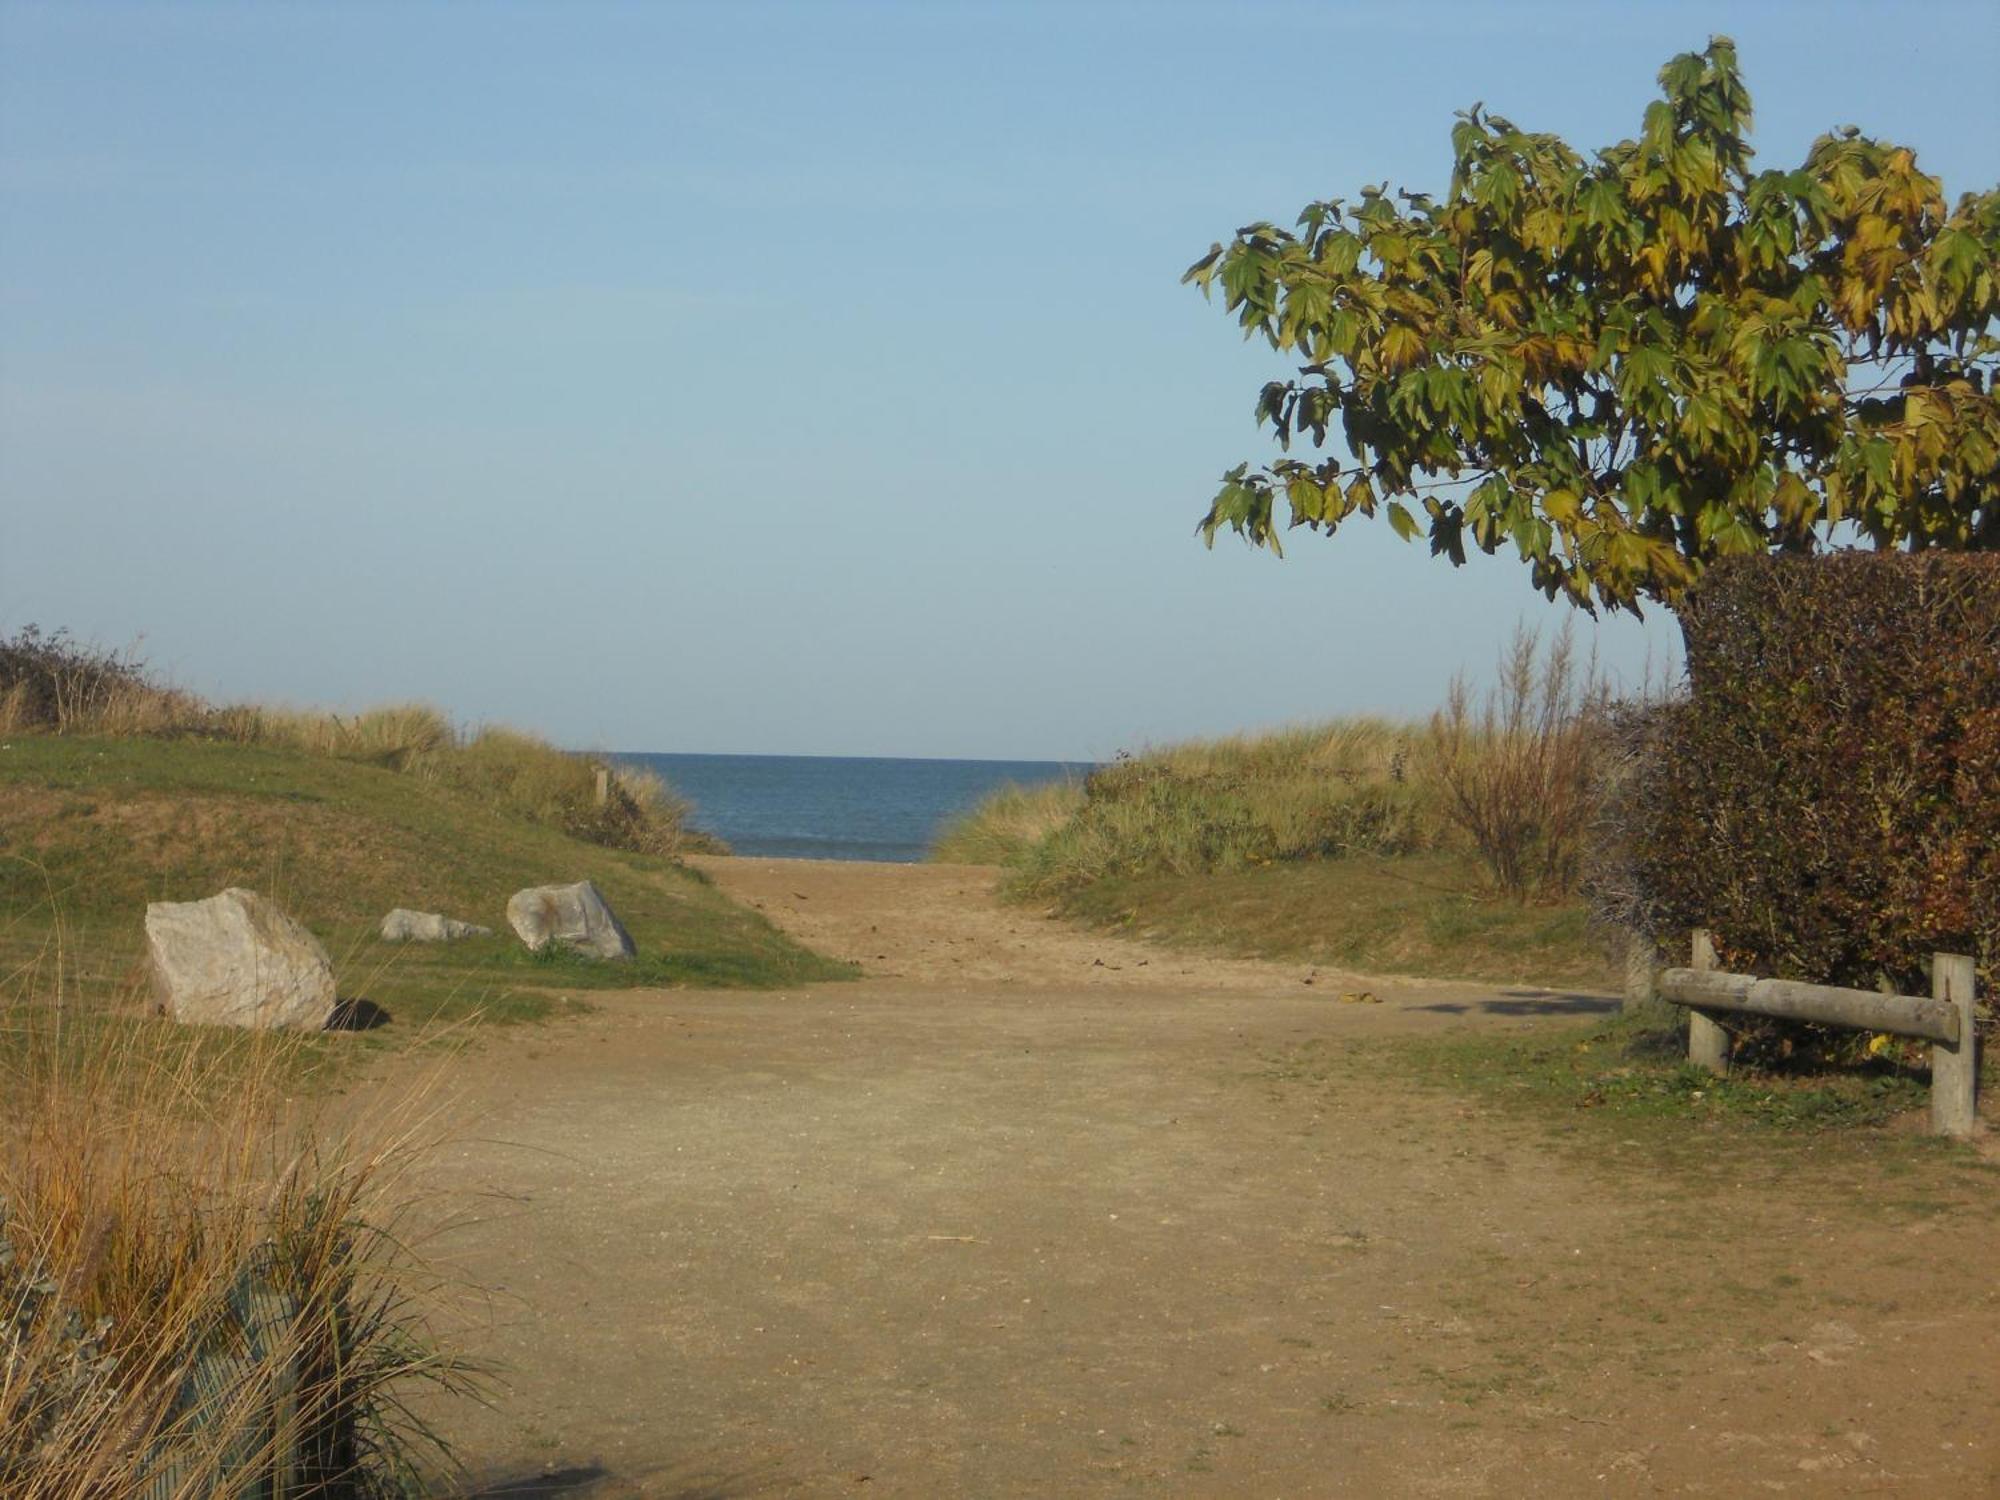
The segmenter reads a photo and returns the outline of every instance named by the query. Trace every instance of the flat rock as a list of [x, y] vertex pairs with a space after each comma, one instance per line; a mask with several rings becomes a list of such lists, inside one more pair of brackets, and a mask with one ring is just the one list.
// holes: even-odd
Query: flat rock
[[147, 904], [145, 926], [154, 992], [161, 1012], [179, 1021], [260, 1029], [324, 1029], [337, 1004], [334, 974], [325, 950], [306, 928], [255, 891], [230, 887], [214, 897], [192, 902]]
[[380, 936], [387, 941], [443, 942], [490, 935], [493, 929], [437, 914], [397, 908], [385, 915], [380, 928]]
[[508, 901], [506, 912], [509, 924], [531, 951], [538, 951], [554, 941], [586, 955], [608, 959], [630, 958], [637, 952], [632, 940], [593, 883], [585, 881], [570, 885], [527, 888], [515, 893]]

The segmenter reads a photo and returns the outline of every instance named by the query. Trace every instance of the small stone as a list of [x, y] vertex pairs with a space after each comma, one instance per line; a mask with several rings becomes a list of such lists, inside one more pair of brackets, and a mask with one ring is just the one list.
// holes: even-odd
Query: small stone
[[437, 914], [397, 908], [385, 915], [380, 928], [380, 935], [384, 941], [404, 941], [439, 942], [491, 935], [493, 929]]

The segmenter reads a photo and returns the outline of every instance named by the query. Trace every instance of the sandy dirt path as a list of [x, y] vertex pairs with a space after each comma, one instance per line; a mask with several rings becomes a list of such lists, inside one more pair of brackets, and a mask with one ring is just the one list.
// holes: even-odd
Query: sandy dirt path
[[1939, 1273], [1990, 1265], [1997, 1223], [1990, 1175], [1968, 1192], [1841, 1195], [1825, 1174], [1732, 1161], [1664, 1164], [1600, 1131], [1589, 1150], [1528, 1117], [1411, 1083], [1382, 1048], [1394, 1036], [1446, 1027], [1543, 1025], [1608, 1004], [1591, 998], [1375, 983], [1376, 1004], [1343, 1001], [1360, 982], [1291, 967], [1194, 959], [1076, 932], [993, 904], [990, 871], [717, 859], [711, 876], [823, 951], [861, 960], [870, 978], [778, 994], [643, 992], [605, 998], [588, 1018], [490, 1036], [462, 1063], [455, 1133], [427, 1170], [480, 1217], [432, 1247], [486, 1289], [466, 1341], [510, 1368], [494, 1410], [449, 1409], [448, 1429], [493, 1496], [1400, 1496], [1856, 1494], [1989, 1495], [2000, 1491], [2000, 1299], [1989, 1276]]

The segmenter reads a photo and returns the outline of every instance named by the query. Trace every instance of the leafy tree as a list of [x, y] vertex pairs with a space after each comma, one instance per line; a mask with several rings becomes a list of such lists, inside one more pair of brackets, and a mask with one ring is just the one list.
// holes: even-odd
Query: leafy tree
[[1797, 170], [1751, 172], [1750, 103], [1728, 38], [1665, 65], [1638, 136], [1585, 157], [1553, 135], [1525, 131], [1475, 105], [1453, 128], [1454, 170], [1445, 199], [1378, 188], [1306, 207], [1293, 233], [1262, 222], [1240, 230], [1186, 273], [1207, 295], [1216, 282], [1246, 333], [1301, 361], [1297, 378], [1265, 384], [1255, 408], [1286, 451], [1309, 439], [1315, 455], [1231, 469], [1200, 528], [1210, 544], [1223, 526], [1278, 550], [1274, 505], [1282, 493], [1293, 524], [1331, 533], [1348, 516], [1384, 513], [1397, 532], [1462, 565], [1469, 543], [1490, 554], [1511, 542], [1546, 595], [1637, 612], [1642, 599], [1673, 604], [1709, 561], [1734, 553], [1815, 551], [1844, 540], [1911, 548], [2000, 549], [2000, 340], [2000, 189], [1963, 196], [1953, 209], [1910, 151], [1843, 128], [1817, 140]]

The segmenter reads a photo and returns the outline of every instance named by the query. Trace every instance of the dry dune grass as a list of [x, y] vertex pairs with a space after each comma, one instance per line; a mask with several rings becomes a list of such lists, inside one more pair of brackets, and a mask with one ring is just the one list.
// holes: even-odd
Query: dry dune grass
[[[205, 709], [198, 699], [178, 691], [147, 686], [117, 685], [65, 706], [58, 721], [58, 732], [122, 735], [155, 735], [180, 733], [201, 722]], [[27, 686], [18, 682], [0, 690], [0, 733], [27, 733], [44, 727]]]
[[1435, 848], [1444, 836], [1433, 787], [1419, 774], [1429, 742], [1423, 726], [1360, 717], [1262, 735], [1189, 742], [1117, 760], [1097, 770], [1077, 789], [1043, 795], [1028, 818], [1020, 798], [979, 808], [947, 838], [944, 848], [979, 849], [990, 860], [1014, 865], [1025, 889], [1054, 897], [1111, 878], [1149, 873], [1185, 875], [1292, 860], [1331, 858], [1356, 853], [1399, 855]]
[[283, 747], [326, 757], [377, 762], [398, 770], [421, 773], [434, 768], [438, 757], [459, 748], [460, 734], [439, 710], [420, 702], [385, 705], [345, 716], [333, 712], [294, 708], [241, 705], [215, 711], [213, 733], [241, 742]]
[[1108, 880], [1160, 875], [1183, 877], [1295, 862], [1458, 853], [1478, 863], [1494, 887], [1512, 897], [1559, 899], [1574, 889], [1608, 691], [1593, 662], [1578, 655], [1566, 630], [1547, 643], [1523, 631], [1503, 651], [1489, 689], [1481, 695], [1461, 677], [1443, 708], [1423, 722], [1363, 716], [1266, 733], [1187, 742], [1123, 757], [1094, 771], [1079, 787], [1001, 791], [946, 832], [937, 856], [1011, 865], [1019, 892], [1059, 900]]
[[123, 734], [167, 734], [185, 732], [201, 722], [209, 709], [197, 696], [150, 680], [136, 658], [74, 643], [63, 631], [46, 637], [31, 625], [10, 638], [0, 638], [0, 734], [37, 732]]
[[45, 969], [16, 979], [0, 1036], [0, 1462], [0, 1492], [25, 1500], [111, 1494], [160, 1500], [303, 1493], [356, 1496], [431, 1493], [451, 1466], [406, 1400], [416, 1386], [474, 1392], [478, 1376], [437, 1347], [430, 1318], [440, 1287], [413, 1253], [418, 1208], [404, 1177], [432, 1124], [428, 1085], [372, 1115], [364, 1134], [331, 1129], [320, 1105], [299, 1102], [310, 1061], [302, 1038], [224, 1034], [64, 1002], [58, 974]]
[[973, 864], [1003, 864], [1068, 823], [1085, 801], [1081, 781], [1064, 780], [1031, 787], [1010, 784], [993, 791], [976, 809], [945, 827], [932, 849], [932, 857], [940, 861]]
[[1380, 716], [1355, 716], [1313, 725], [1293, 727], [1263, 734], [1243, 734], [1181, 743], [1148, 753], [1148, 758], [1178, 775], [1191, 778], [1218, 775], [1273, 782], [1290, 778], [1331, 778], [1351, 783], [1364, 779], [1399, 780], [1408, 767], [1414, 739], [1423, 733], [1417, 725]]

